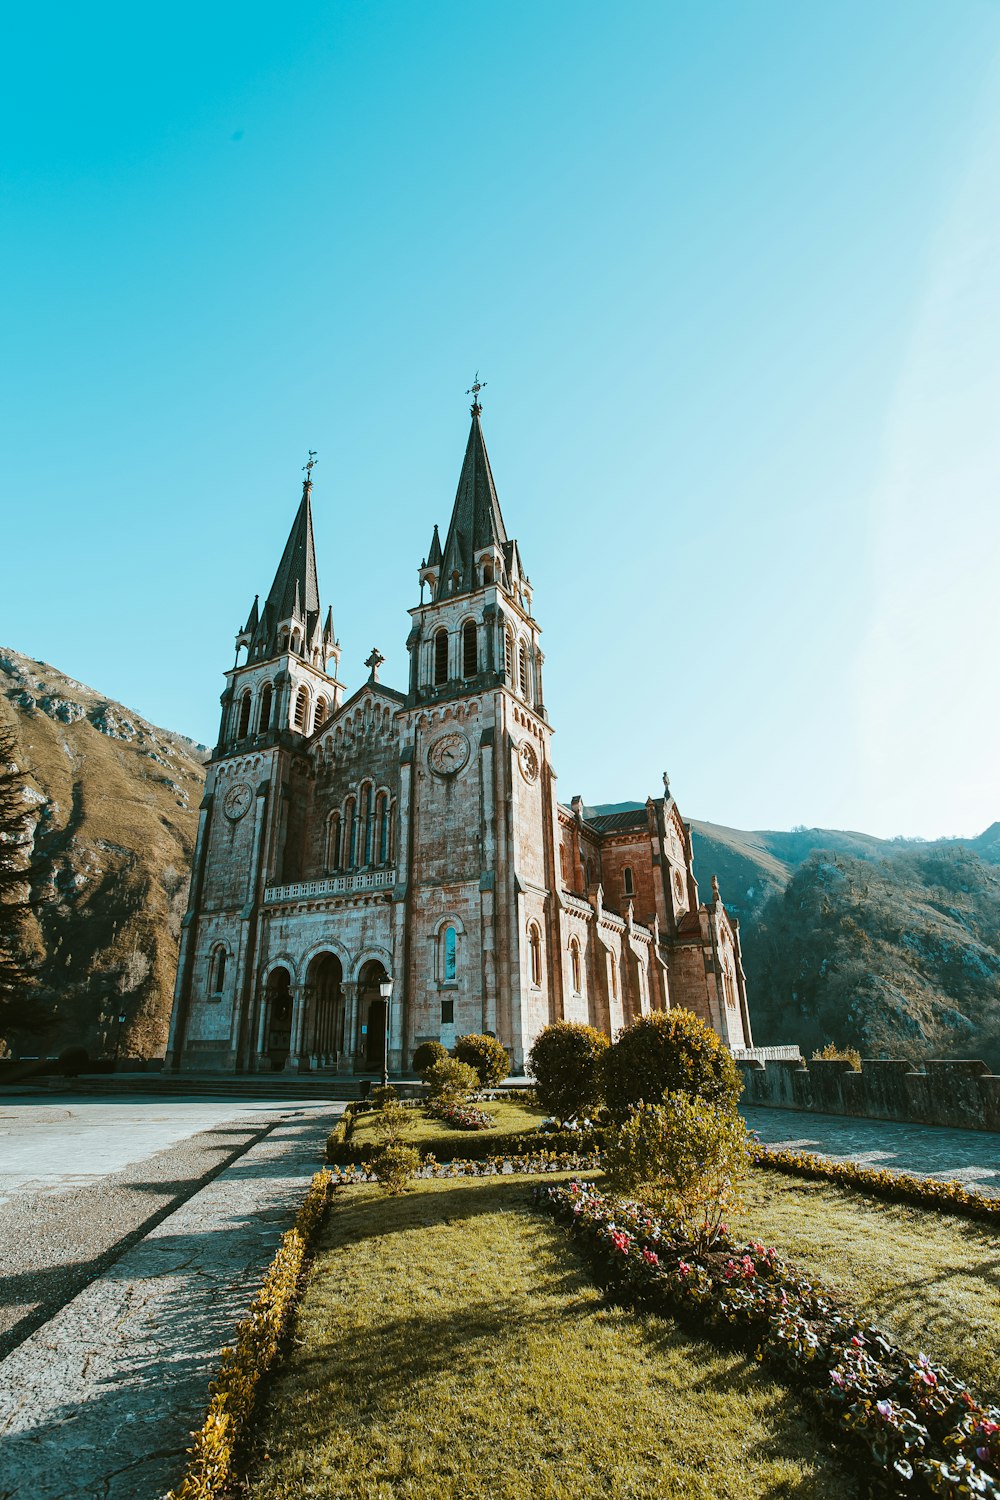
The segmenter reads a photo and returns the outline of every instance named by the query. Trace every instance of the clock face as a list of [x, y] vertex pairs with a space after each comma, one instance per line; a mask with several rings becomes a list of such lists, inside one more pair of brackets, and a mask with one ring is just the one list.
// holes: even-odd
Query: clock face
[[243, 817], [250, 807], [253, 800], [253, 793], [251, 787], [245, 783], [235, 783], [228, 791], [225, 796], [223, 806], [225, 814], [229, 819], [235, 821]]
[[526, 740], [520, 744], [518, 752], [519, 765], [524, 778], [529, 782], [534, 782], [538, 776], [539, 768], [539, 762], [536, 750], [530, 742]]
[[430, 749], [428, 758], [431, 769], [439, 775], [444, 776], [454, 775], [464, 767], [470, 757], [470, 745], [466, 736], [460, 732], [452, 732], [443, 735], [434, 742]]

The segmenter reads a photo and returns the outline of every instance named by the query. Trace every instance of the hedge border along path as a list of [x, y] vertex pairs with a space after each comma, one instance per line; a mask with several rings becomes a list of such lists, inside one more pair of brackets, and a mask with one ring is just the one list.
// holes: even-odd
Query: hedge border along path
[[757, 1146], [754, 1162], [756, 1167], [808, 1179], [827, 1181], [863, 1194], [891, 1202], [937, 1209], [978, 1220], [1000, 1225], [1000, 1197], [992, 1197], [967, 1188], [954, 1181], [918, 1177], [908, 1173], [885, 1169], [863, 1167], [848, 1161], [836, 1161], [815, 1155]]
[[945, 1368], [906, 1355], [879, 1332], [838, 1309], [829, 1292], [804, 1280], [772, 1250], [755, 1243], [738, 1250], [722, 1235], [707, 1255], [679, 1243], [639, 1205], [621, 1202], [576, 1181], [565, 1187], [550, 1185], [534, 1189], [534, 1206], [568, 1226], [590, 1261], [600, 1284], [619, 1301], [652, 1309], [715, 1330], [755, 1350], [757, 1359], [791, 1374], [814, 1398], [823, 1414], [848, 1442], [857, 1463], [882, 1480], [882, 1493], [897, 1497], [1000, 1498], [1000, 1409], [983, 1405]]
[[302, 1274], [306, 1258], [314, 1242], [330, 1200], [332, 1174], [326, 1169], [315, 1174], [291, 1229], [285, 1233], [262, 1284], [244, 1319], [237, 1325], [235, 1347], [223, 1349], [219, 1374], [209, 1387], [210, 1400], [205, 1421], [194, 1437], [187, 1470], [180, 1484], [168, 1494], [167, 1500], [214, 1500], [226, 1492], [232, 1478], [232, 1459], [253, 1412], [260, 1382], [273, 1363], [302, 1287]]

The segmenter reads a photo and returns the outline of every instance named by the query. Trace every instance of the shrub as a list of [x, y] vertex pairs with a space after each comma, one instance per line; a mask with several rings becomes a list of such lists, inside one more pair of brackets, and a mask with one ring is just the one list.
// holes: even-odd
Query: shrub
[[421, 1076], [425, 1074], [428, 1068], [436, 1062], [448, 1057], [448, 1052], [442, 1043], [436, 1040], [429, 1040], [419, 1045], [413, 1055], [412, 1064], [413, 1070]]
[[414, 1147], [397, 1142], [385, 1145], [375, 1156], [372, 1165], [378, 1181], [384, 1192], [391, 1195], [399, 1195], [405, 1191], [408, 1183], [420, 1168], [421, 1160], [419, 1153]]
[[380, 1085], [371, 1092], [370, 1099], [375, 1109], [381, 1109], [388, 1103], [398, 1100], [397, 1090], [391, 1085]]
[[853, 1071], [861, 1071], [862, 1061], [860, 1053], [855, 1047], [841, 1047], [831, 1041], [812, 1054], [812, 1061], [840, 1060], [850, 1062]]
[[658, 1103], [667, 1092], [683, 1092], [722, 1105], [735, 1103], [743, 1089], [741, 1076], [729, 1052], [712, 1028], [690, 1011], [680, 1008], [645, 1015], [621, 1032], [614, 1044], [603, 1055], [604, 1095], [612, 1115], [621, 1122], [639, 1102]]
[[745, 1123], [733, 1105], [717, 1105], [683, 1092], [667, 1094], [662, 1104], [640, 1104], [617, 1133], [605, 1155], [605, 1168], [616, 1189], [634, 1196], [676, 1224], [700, 1246], [709, 1244], [728, 1215], [740, 1207], [739, 1187], [751, 1164], [751, 1143]]
[[496, 1037], [486, 1034], [471, 1034], [457, 1038], [453, 1055], [461, 1062], [473, 1067], [478, 1075], [479, 1083], [484, 1086], [501, 1083], [507, 1076], [510, 1070], [510, 1063], [507, 1052]]
[[454, 1058], [446, 1057], [431, 1065], [425, 1072], [424, 1077], [431, 1099], [436, 1102], [460, 1103], [467, 1099], [479, 1082], [478, 1076], [474, 1068]]
[[405, 1108], [394, 1096], [384, 1104], [377, 1114], [375, 1120], [375, 1130], [379, 1140], [387, 1145], [401, 1144], [415, 1123], [415, 1117], [412, 1111]]
[[535, 1090], [540, 1104], [561, 1122], [594, 1108], [601, 1102], [603, 1085], [601, 1063], [609, 1045], [607, 1036], [588, 1025], [561, 1021], [545, 1027], [535, 1040], [528, 1057], [528, 1070], [535, 1080]]

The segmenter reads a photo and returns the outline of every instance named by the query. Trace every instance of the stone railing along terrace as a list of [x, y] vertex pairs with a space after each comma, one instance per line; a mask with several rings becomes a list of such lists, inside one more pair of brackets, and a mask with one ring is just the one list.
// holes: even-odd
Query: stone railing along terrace
[[1000, 1075], [993, 1075], [982, 1060], [928, 1060], [921, 1071], [907, 1060], [864, 1060], [859, 1072], [846, 1060], [813, 1060], [745, 1057], [733, 1054], [746, 1083], [741, 1103], [866, 1118], [993, 1131], [1000, 1131]]

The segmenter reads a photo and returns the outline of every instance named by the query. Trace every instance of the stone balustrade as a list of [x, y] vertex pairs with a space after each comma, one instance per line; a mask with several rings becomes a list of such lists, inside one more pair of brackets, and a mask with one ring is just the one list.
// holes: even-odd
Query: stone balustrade
[[859, 1072], [846, 1060], [759, 1059], [734, 1055], [746, 1083], [741, 1103], [866, 1118], [994, 1131], [1000, 1131], [1000, 1075], [991, 1074], [986, 1063], [978, 1059], [928, 1060], [922, 1070], [907, 1060], [864, 1060]]
[[324, 878], [310, 881], [270, 886], [265, 889], [264, 902], [269, 905], [391, 889], [396, 884], [396, 872], [394, 868], [380, 868], [380, 869]]

